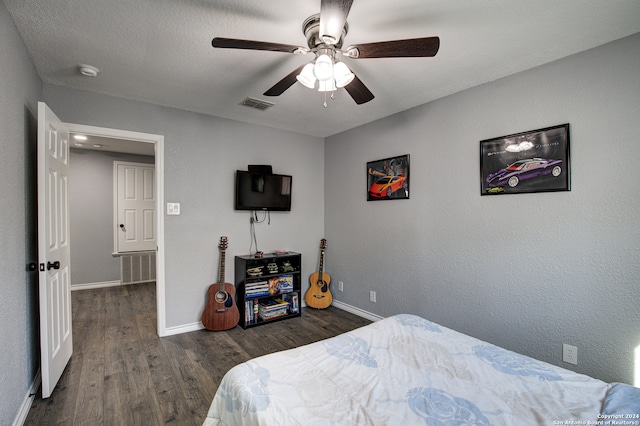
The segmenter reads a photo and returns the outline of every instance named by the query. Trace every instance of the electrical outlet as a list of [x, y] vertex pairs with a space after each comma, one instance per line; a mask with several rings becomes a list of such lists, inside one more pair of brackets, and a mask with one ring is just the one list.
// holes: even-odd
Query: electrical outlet
[[370, 301], [374, 303], [376, 303], [376, 292], [374, 291], [370, 291]]
[[574, 365], [577, 365], [577, 347], [575, 346], [569, 345], [567, 344], [563, 344], [563, 361]]
[[344, 291], [344, 283], [342, 281], [338, 281], [338, 290], [342, 292]]

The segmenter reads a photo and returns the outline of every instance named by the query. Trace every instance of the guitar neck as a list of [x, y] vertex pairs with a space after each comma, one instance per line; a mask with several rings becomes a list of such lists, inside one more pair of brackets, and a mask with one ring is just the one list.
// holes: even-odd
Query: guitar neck
[[323, 271], [324, 257], [324, 253], [325, 253], [324, 249], [321, 249], [319, 267], [319, 273], [320, 277], [322, 277]]
[[219, 281], [222, 287], [225, 282], [225, 251], [223, 248], [221, 251], [220, 263], [219, 280]]

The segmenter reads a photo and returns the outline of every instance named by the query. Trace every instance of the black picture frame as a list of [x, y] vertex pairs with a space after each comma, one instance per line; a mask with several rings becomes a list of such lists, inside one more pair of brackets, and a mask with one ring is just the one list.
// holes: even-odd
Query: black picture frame
[[569, 123], [500, 137], [480, 141], [480, 151], [481, 195], [498, 195], [524, 193], [570, 191], [570, 140]]
[[410, 172], [410, 158], [409, 154], [367, 162], [367, 201], [409, 199]]

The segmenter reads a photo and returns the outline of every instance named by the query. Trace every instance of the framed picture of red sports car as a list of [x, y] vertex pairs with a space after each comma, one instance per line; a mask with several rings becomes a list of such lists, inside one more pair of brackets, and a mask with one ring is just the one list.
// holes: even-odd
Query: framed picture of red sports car
[[382, 200], [409, 199], [409, 154], [368, 162], [367, 163], [367, 201]]
[[570, 176], [569, 123], [556, 126], [489, 139], [480, 141], [481, 195], [496, 195], [522, 193], [570, 191]]

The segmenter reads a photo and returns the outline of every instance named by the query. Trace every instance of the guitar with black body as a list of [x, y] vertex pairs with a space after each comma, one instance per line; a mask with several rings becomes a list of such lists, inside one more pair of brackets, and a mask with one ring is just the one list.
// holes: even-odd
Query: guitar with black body
[[225, 282], [225, 251], [228, 245], [226, 235], [220, 238], [219, 246], [221, 253], [220, 260], [219, 281], [211, 285], [208, 290], [208, 301], [202, 316], [202, 323], [206, 329], [214, 331], [219, 331], [231, 329], [237, 325], [239, 320], [239, 311], [237, 305], [234, 301], [236, 292], [233, 284]]
[[314, 272], [310, 277], [310, 286], [305, 296], [305, 299], [307, 306], [318, 309], [324, 309], [329, 307], [332, 302], [332, 295], [329, 288], [331, 279], [330, 275], [323, 271], [325, 250], [327, 245], [327, 240], [323, 238], [320, 243], [320, 259], [318, 272]]

